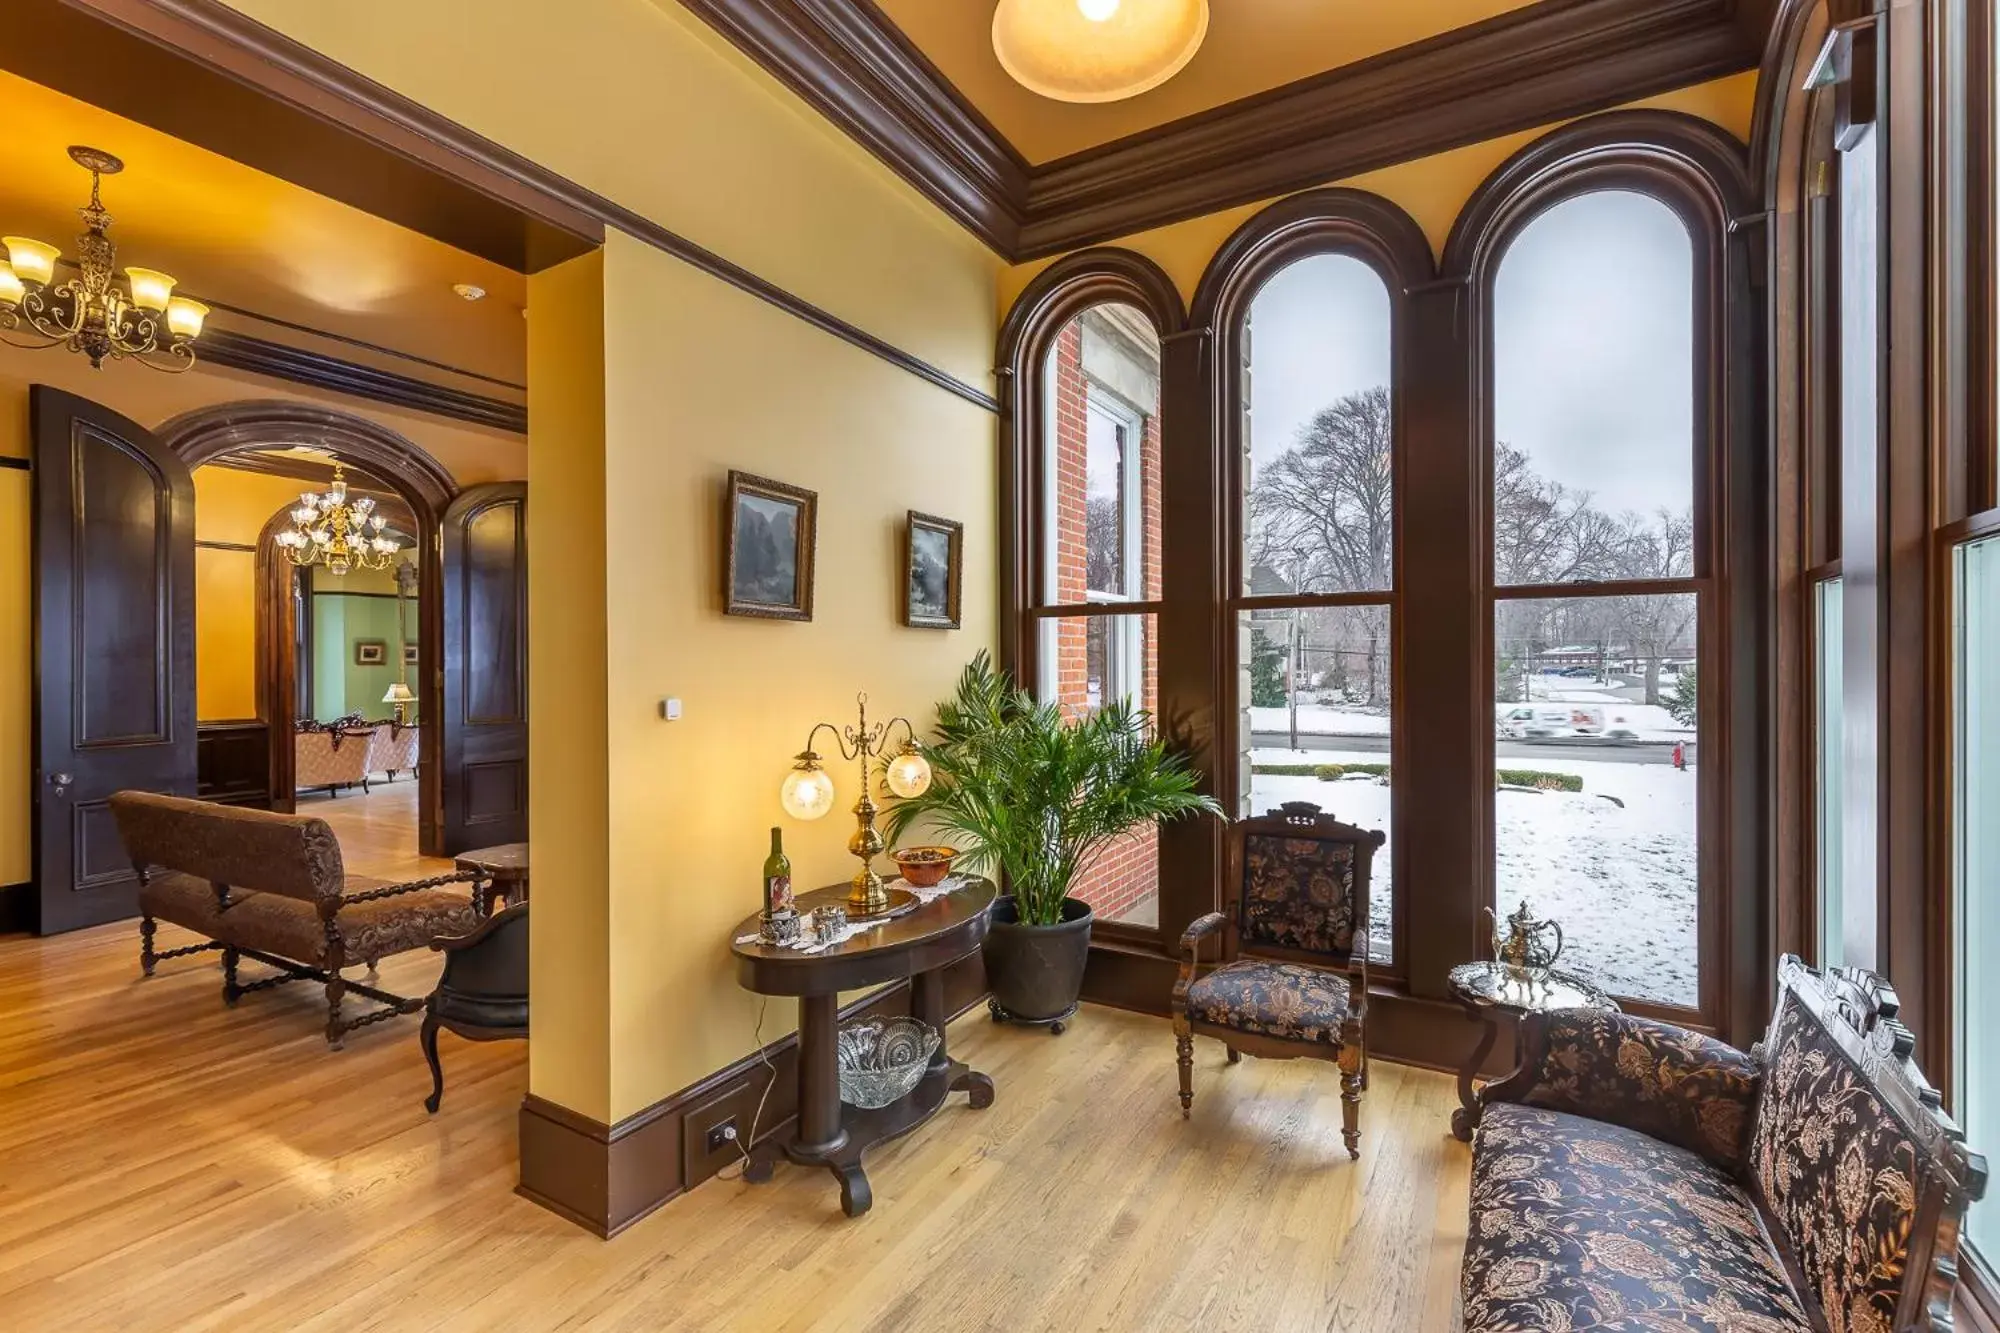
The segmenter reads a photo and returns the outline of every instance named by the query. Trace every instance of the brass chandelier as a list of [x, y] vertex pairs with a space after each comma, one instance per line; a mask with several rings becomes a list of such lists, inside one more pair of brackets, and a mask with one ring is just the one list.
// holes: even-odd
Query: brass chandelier
[[101, 368], [106, 358], [136, 360], [155, 369], [178, 373], [193, 367], [195, 343], [209, 308], [188, 298], [172, 296], [177, 280], [156, 270], [128, 266], [124, 288], [115, 279], [116, 247], [107, 234], [113, 220], [100, 201], [100, 177], [123, 171], [121, 159], [97, 149], [73, 145], [68, 151], [72, 160], [92, 173], [90, 202], [77, 211], [87, 230], [78, 238], [79, 276], [57, 284], [54, 271], [61, 252], [57, 247], [23, 236], [2, 237], [9, 261], [0, 265], [0, 340], [25, 349], [63, 346], [87, 356], [94, 368]]
[[386, 519], [375, 511], [375, 500], [362, 495], [350, 501], [343, 466], [336, 460], [332, 482], [325, 493], [304, 492], [299, 506], [291, 510], [292, 528], [276, 534], [274, 539], [286, 561], [296, 566], [319, 565], [338, 577], [357, 567], [372, 570], [387, 569], [401, 549], [400, 543], [385, 534]]

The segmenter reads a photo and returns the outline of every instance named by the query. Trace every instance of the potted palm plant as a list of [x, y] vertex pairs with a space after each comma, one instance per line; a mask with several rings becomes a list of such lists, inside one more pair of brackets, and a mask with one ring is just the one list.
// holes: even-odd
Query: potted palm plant
[[1199, 775], [1153, 734], [1150, 716], [1122, 701], [1076, 718], [1016, 687], [981, 653], [962, 672], [953, 697], [939, 705], [935, 738], [924, 747], [935, 777], [926, 793], [897, 805], [888, 818], [893, 837], [921, 821], [958, 846], [964, 867], [1000, 879], [1004, 895], [996, 903], [984, 955], [995, 1015], [1060, 1027], [1076, 1006], [1087, 961], [1092, 910], [1069, 892], [1110, 843], [1140, 827], [1199, 814], [1222, 815], [1221, 806], [1197, 790]]

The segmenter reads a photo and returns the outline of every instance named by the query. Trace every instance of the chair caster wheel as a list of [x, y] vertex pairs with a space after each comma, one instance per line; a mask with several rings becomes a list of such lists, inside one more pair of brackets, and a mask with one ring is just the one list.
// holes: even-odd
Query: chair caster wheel
[[996, 1024], [1003, 1022], [1003, 1010], [996, 1000], [989, 1000], [988, 1006], [990, 1021]]
[[1067, 1030], [1067, 1024], [1062, 1021], [1057, 1021], [1050, 1024], [1050, 1031], [1052, 1036], [1060, 1036]]

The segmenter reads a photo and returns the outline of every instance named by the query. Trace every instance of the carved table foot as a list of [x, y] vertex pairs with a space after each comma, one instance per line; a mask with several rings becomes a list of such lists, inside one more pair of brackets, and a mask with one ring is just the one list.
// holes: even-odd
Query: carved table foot
[[872, 1189], [864, 1170], [858, 1160], [853, 1162], [835, 1162], [827, 1164], [840, 1183], [841, 1191], [841, 1206], [844, 1214], [850, 1218], [860, 1217], [872, 1208]]
[[953, 1092], [964, 1091], [969, 1093], [969, 1103], [972, 1109], [986, 1109], [992, 1105], [995, 1095], [994, 1084], [988, 1075], [967, 1069], [952, 1081], [949, 1090]]

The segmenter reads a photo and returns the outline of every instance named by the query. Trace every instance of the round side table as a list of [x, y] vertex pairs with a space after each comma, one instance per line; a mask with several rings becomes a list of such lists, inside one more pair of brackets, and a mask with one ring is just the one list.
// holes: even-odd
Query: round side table
[[1620, 1007], [1595, 984], [1568, 972], [1550, 971], [1544, 979], [1529, 981], [1517, 977], [1505, 966], [1491, 961], [1466, 963], [1452, 969], [1447, 982], [1451, 995], [1463, 1006], [1469, 1019], [1483, 1026], [1478, 1044], [1458, 1075], [1458, 1093], [1461, 1104], [1452, 1114], [1452, 1133], [1461, 1141], [1470, 1142], [1483, 1110], [1474, 1082], [1498, 1040], [1500, 1015], [1511, 1014], [1516, 1022], [1527, 1013], [1569, 1008], [1583, 1008], [1614, 1012]]

